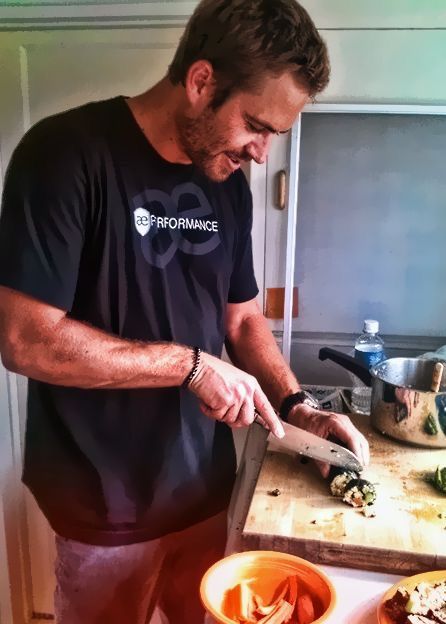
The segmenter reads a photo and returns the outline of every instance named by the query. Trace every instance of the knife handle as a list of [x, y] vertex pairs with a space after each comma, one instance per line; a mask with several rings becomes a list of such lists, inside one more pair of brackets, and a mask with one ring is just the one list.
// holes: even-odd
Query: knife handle
[[264, 420], [260, 415], [256, 408], [254, 411], [255, 415], [254, 421], [253, 422], [258, 424], [263, 427], [266, 431], [270, 431], [270, 429]]
[[[256, 408], [254, 408], [254, 412], [255, 416], [253, 423], [254, 421], [263, 427], [268, 431], [270, 431], [269, 427], [260, 414]], [[279, 413], [275, 410], [274, 409], [275, 414], [280, 418]]]

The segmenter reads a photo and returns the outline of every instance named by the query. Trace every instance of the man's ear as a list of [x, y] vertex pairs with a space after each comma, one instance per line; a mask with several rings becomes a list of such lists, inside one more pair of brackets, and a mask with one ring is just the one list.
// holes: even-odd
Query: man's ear
[[189, 101], [192, 106], [204, 109], [212, 101], [215, 90], [215, 80], [214, 71], [211, 63], [205, 60], [199, 60], [192, 64], [189, 68], [186, 76], [185, 85], [186, 94]]

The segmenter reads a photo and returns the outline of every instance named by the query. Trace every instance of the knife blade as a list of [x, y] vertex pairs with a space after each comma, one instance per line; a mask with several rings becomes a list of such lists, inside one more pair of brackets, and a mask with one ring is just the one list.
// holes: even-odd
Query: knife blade
[[[274, 441], [275, 445], [281, 446], [302, 455], [334, 465], [358, 472], [362, 471], [363, 467], [355, 454], [348, 449], [340, 445], [283, 421], [281, 422], [285, 432], [285, 436], [279, 440], [271, 433], [269, 434], [268, 441]], [[253, 421], [260, 426], [262, 426], [259, 422]]]

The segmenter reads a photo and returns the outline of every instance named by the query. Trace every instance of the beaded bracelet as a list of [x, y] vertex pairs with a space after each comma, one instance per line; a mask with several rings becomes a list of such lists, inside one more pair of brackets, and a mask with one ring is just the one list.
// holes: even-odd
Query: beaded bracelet
[[194, 357], [192, 370], [186, 378], [182, 385], [183, 388], [187, 388], [190, 384], [195, 378], [198, 372], [201, 359], [201, 349], [196, 346], [193, 349]]

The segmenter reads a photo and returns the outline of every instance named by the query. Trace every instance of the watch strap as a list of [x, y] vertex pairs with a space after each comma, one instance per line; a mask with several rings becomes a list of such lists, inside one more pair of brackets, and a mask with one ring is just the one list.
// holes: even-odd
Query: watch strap
[[319, 405], [316, 399], [310, 394], [304, 390], [301, 390], [288, 396], [284, 399], [281, 405], [279, 414], [281, 419], [288, 423], [288, 416], [290, 411], [293, 406], [300, 404], [307, 404], [315, 409], [319, 409]]

